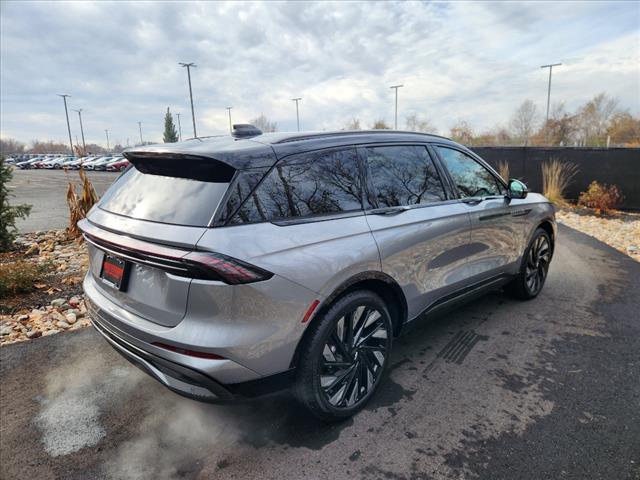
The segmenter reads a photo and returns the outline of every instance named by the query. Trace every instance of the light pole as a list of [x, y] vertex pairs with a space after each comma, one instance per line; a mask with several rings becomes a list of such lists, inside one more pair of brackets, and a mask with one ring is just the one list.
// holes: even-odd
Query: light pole
[[83, 129], [82, 119], [81, 115], [82, 109], [74, 110], [78, 113], [79, 117], [79, 121], [81, 129], [81, 133], [83, 148], [84, 153], [86, 154], [86, 147], [84, 134]]
[[190, 97], [192, 115], [194, 138], [197, 138], [196, 123], [195, 119], [193, 99], [191, 82], [190, 71], [190, 67], [197, 67], [194, 62], [189, 63], [185, 63], [179, 62], [180, 65], [187, 68], [188, 77], [188, 81]]
[[296, 98], [290, 99], [295, 102], [296, 106], [296, 111], [297, 125], [297, 129], [298, 133], [300, 131], [299, 112], [299, 107], [298, 102], [303, 98], [300, 97]]
[[231, 109], [234, 107], [229, 106], [225, 108], [228, 110], [229, 124], [229, 128], [231, 134], [232, 132], [232, 126], [231, 113]]
[[397, 85], [391, 86], [390, 88], [395, 90], [395, 114], [394, 129], [396, 129], [397, 131], [398, 125], [397, 121], [398, 119], [398, 89], [402, 87], [403, 87], [402, 83]]
[[179, 129], [179, 140], [182, 141], [181, 125], [180, 118], [181, 113], [176, 113], [177, 117]]
[[108, 129], [103, 130], [105, 131], [107, 143], [107, 152], [111, 151], [110, 150], [109, 138], [108, 133]]
[[548, 92], [547, 104], [546, 115], [546, 120], [545, 129], [549, 121], [550, 100], [551, 81], [552, 75], [552, 71], [553, 67], [562, 65], [561, 63], [558, 63], [554, 64], [544, 65], [539, 68], [549, 68]]
[[140, 121], [137, 122], [139, 126], [140, 140], [141, 144], [143, 144], [142, 130], [141, 127], [142, 122]]
[[72, 140], [68, 115], [68, 111], [66, 99], [68, 97], [70, 97], [70, 95], [64, 94], [58, 94], [58, 96], [62, 97], [64, 102], [65, 112], [69, 138], [71, 153], [71, 155], [74, 155]]

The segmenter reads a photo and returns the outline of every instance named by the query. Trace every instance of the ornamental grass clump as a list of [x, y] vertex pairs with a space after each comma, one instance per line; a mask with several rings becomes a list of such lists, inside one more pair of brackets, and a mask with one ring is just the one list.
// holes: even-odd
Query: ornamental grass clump
[[510, 177], [510, 171], [509, 164], [507, 161], [501, 160], [497, 162], [496, 168], [500, 176], [507, 182], [509, 181]]
[[67, 229], [67, 233], [70, 238], [75, 238], [79, 237], [81, 233], [77, 226], [78, 221], [86, 217], [89, 211], [99, 199], [91, 182], [82, 168], [79, 171], [81, 182], [81, 191], [78, 195], [74, 182], [69, 181], [66, 197], [69, 208], [69, 225]]
[[578, 171], [577, 165], [571, 163], [561, 162], [556, 158], [552, 158], [551, 160], [542, 164], [543, 192], [544, 196], [550, 201], [556, 205], [564, 205], [567, 203], [564, 195], [567, 188]]

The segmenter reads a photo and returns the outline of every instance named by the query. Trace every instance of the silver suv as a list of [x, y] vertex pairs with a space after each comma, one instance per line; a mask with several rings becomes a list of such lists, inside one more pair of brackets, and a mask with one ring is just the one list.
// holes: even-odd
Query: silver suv
[[133, 164], [117, 179], [80, 225], [88, 244], [91, 267], [83, 283], [95, 327], [115, 349], [175, 392], [200, 400], [215, 401], [291, 388], [299, 400], [322, 420], [346, 418], [361, 409], [377, 388], [389, 362], [394, 338], [414, 321], [501, 285], [521, 299], [535, 298], [542, 289], [552, 257], [556, 232], [553, 206], [542, 195], [531, 193], [517, 179], [506, 182], [473, 152], [450, 140], [437, 136], [395, 131], [347, 131], [311, 134], [263, 133], [250, 125], [237, 125], [232, 135], [130, 149], [123, 154]]

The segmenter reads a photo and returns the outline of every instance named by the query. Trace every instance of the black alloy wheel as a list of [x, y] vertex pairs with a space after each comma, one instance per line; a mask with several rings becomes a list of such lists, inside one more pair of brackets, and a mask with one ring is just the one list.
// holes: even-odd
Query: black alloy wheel
[[359, 290], [347, 294], [336, 301], [312, 319], [299, 348], [300, 352], [296, 370], [296, 380], [294, 392], [299, 401], [321, 420], [331, 422], [349, 418], [362, 409], [380, 384], [388, 364], [392, 346], [393, 329], [391, 317], [383, 300], [373, 292], [366, 290]]
[[339, 319], [323, 348], [320, 378], [321, 387], [327, 401], [335, 408], [346, 408], [354, 406], [368, 394], [379, 380], [387, 358], [388, 340], [391, 335], [380, 311], [369, 306], [359, 305]]
[[532, 295], [537, 295], [542, 288], [546, 278], [551, 258], [551, 250], [549, 241], [546, 235], [539, 235], [534, 241], [529, 250], [525, 272], [525, 280], [527, 288]]

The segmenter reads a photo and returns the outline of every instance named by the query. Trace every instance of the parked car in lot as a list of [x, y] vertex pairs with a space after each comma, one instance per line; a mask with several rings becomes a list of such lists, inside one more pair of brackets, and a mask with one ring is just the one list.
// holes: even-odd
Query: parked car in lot
[[219, 401], [291, 387], [299, 401], [320, 419], [336, 420], [351, 416], [363, 407], [377, 389], [388, 366], [395, 337], [418, 320], [501, 286], [520, 299], [534, 299], [543, 288], [554, 249], [556, 227], [553, 206], [541, 195], [529, 192], [519, 180], [505, 181], [475, 153], [448, 139], [431, 135], [380, 130], [324, 133], [262, 133], [253, 126], [236, 126], [233, 136], [133, 148], [124, 153], [133, 166], [119, 177], [80, 224], [89, 248], [90, 268], [83, 284], [95, 328], [119, 352], [175, 392], [204, 401]]
[[112, 158], [111, 156], [102, 156], [92, 161], [83, 163], [83, 167], [87, 170], [93, 170], [97, 168], [95, 167], [101, 166], [104, 164], [108, 163]]
[[120, 158], [108, 164], [106, 170], [109, 171], [123, 171], [131, 164], [128, 160], [123, 157]]
[[123, 157], [115, 156], [96, 164], [93, 167], [94, 170], [102, 171], [106, 171], [108, 166], [112, 163], [123, 160]]
[[71, 156], [59, 156], [61, 157], [56, 157], [44, 163], [43, 168], [50, 169], [61, 169], [65, 163], [75, 159], [75, 157]]
[[79, 169], [81, 165], [97, 159], [99, 157], [91, 156], [87, 156], [85, 157], [81, 157], [74, 160], [65, 164], [65, 168], [72, 169]]
[[44, 160], [45, 157], [39, 156], [38, 157], [32, 158], [28, 160], [21, 162], [17, 163], [16, 166], [21, 169], [32, 169], [34, 164]]

